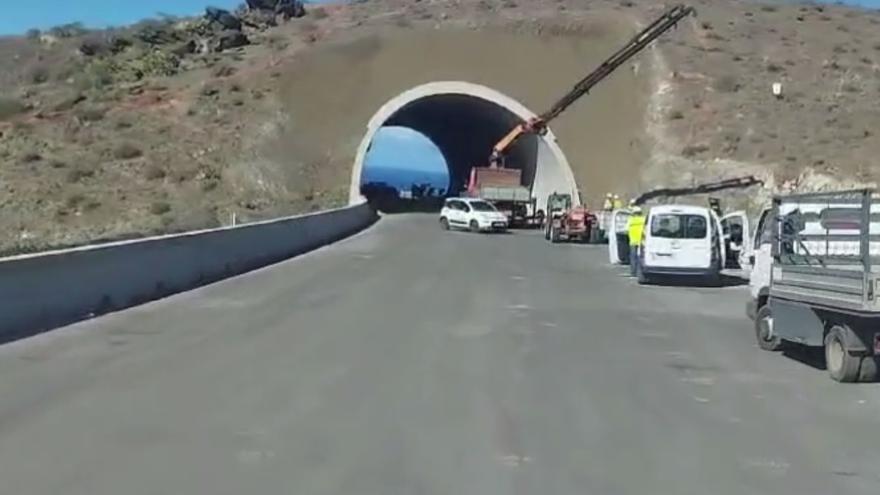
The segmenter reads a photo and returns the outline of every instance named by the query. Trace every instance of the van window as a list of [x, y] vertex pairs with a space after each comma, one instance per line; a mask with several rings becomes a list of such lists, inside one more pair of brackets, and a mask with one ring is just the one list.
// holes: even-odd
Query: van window
[[659, 214], [652, 217], [651, 224], [651, 236], [660, 238], [681, 239], [704, 239], [707, 235], [707, 224], [706, 217], [701, 215], [685, 214]]

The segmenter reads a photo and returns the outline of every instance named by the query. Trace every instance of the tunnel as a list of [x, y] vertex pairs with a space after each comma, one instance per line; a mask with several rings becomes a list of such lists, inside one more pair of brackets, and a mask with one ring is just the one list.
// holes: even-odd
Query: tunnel
[[[361, 181], [365, 158], [378, 130], [386, 126], [397, 126], [410, 128], [424, 135], [438, 147], [448, 165], [450, 181], [449, 195], [459, 194], [467, 182], [471, 167], [486, 165], [493, 145], [519, 123], [536, 115], [514, 99], [488, 87], [465, 82], [451, 81], [428, 83], [404, 92], [385, 103], [371, 118], [357, 152], [351, 178], [350, 201], [358, 201], [361, 196]], [[520, 139], [507, 154], [506, 167], [522, 170], [522, 184], [530, 189], [540, 205], [553, 192], [567, 193], [577, 198], [579, 194], [572, 171], [552, 131], [548, 129], [545, 135], [528, 135]]]

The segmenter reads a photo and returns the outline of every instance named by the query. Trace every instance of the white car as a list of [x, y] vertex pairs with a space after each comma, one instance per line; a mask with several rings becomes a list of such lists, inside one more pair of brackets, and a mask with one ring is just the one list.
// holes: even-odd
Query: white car
[[505, 231], [508, 227], [508, 219], [506, 215], [500, 212], [490, 202], [477, 198], [447, 198], [440, 213], [439, 221], [444, 231], [453, 228], [467, 229], [473, 232], [490, 231]]

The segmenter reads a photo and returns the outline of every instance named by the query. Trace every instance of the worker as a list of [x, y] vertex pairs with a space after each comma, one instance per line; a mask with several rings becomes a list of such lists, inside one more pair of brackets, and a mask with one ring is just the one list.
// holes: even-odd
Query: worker
[[614, 194], [612, 203], [615, 210], [624, 208], [623, 207], [623, 202], [618, 194]]
[[631, 208], [631, 215], [628, 220], [627, 228], [628, 232], [630, 256], [630, 273], [632, 277], [637, 275], [639, 259], [639, 251], [646, 219], [640, 206], [636, 205]]
[[603, 203], [603, 210], [607, 211], [611, 211], [614, 208], [613, 197], [611, 193], [607, 193], [605, 199]]

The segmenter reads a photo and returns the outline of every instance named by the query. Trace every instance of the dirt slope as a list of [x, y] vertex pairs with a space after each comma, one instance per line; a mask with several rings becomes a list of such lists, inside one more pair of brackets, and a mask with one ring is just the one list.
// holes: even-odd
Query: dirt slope
[[[439, 79], [458, 79], [490, 85], [539, 112], [641, 24], [659, 14], [665, 6], [654, 1], [556, 0], [371, 0], [320, 10], [268, 29], [245, 29], [253, 44], [221, 52], [185, 56], [172, 75], [163, 75], [165, 59], [147, 51], [132, 61], [154, 72], [133, 81], [105, 81], [106, 62], [75, 53], [83, 38], [0, 40], [0, 192], [2, 251], [10, 252], [228, 223], [233, 214], [244, 221], [343, 203], [354, 151], [368, 118], [384, 101], [416, 84]], [[814, 188], [875, 181], [879, 169], [872, 161], [880, 152], [876, 124], [880, 122], [878, 13], [833, 6], [767, 5], [741, 0], [704, 0], [694, 3], [700, 13], [639, 58], [637, 64], [617, 73], [552, 125], [584, 191], [590, 198], [611, 189], [626, 193], [651, 187], [756, 172], [768, 181], [767, 191], [787, 187]], [[783, 83], [783, 97], [777, 100], [769, 91], [773, 82]], [[119, 57], [134, 57], [127, 48]]]

